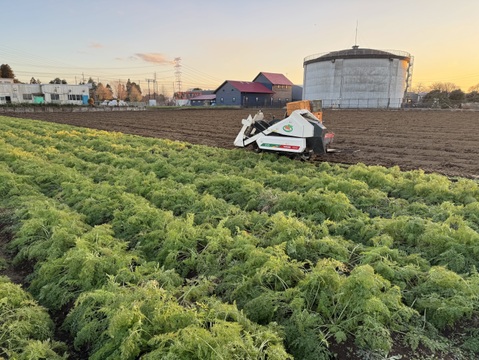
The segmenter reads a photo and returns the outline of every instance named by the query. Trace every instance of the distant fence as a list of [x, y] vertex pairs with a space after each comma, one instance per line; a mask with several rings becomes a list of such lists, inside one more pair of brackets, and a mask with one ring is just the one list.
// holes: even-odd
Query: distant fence
[[403, 98], [372, 98], [368, 99], [322, 99], [322, 107], [326, 109], [398, 109], [402, 107], [403, 103]]

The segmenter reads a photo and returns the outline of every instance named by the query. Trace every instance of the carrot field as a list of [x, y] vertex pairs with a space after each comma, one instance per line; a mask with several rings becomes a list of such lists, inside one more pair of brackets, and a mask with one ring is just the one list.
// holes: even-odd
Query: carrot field
[[451, 178], [421, 170], [402, 171], [397, 167], [298, 162], [281, 156], [157, 139], [38, 121], [0, 116], [0, 250], [0, 356], [15, 359], [313, 359], [471, 359], [479, 358], [479, 185], [474, 179]]

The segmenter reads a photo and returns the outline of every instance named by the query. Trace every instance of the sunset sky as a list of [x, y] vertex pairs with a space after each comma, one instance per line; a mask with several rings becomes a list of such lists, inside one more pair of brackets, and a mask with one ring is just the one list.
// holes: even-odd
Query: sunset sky
[[106, 83], [130, 79], [140, 84], [144, 93], [148, 86], [147, 80], [156, 77], [159, 91], [171, 94], [175, 85], [174, 58], [181, 57], [182, 90], [193, 87], [215, 89], [225, 80], [238, 80], [251, 81], [260, 71], [284, 73], [294, 84], [303, 84], [303, 59], [309, 55], [350, 48], [355, 43], [357, 27], [357, 44], [361, 47], [385, 50], [398, 50], [408, 52], [414, 56], [413, 88], [421, 85], [425, 88], [435, 82], [452, 82], [467, 92], [470, 87], [479, 83], [479, 0], [411, 0], [396, 1], [380, 0], [247, 0], [239, 1], [219, 0], [185, 1], [141, 0], [130, 1], [93, 0], [71, 1], [61, 0], [24, 1], [2, 1], [0, 28], [2, 35], [0, 42], [0, 64], [9, 64], [20, 81], [28, 83], [32, 76], [44, 83], [58, 77], [70, 83], [79, 82], [83, 77]]

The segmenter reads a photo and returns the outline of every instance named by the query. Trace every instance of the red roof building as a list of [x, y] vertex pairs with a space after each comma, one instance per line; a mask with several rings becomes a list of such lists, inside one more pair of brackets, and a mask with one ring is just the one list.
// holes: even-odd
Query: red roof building
[[288, 102], [292, 101], [293, 95], [293, 83], [282, 74], [276, 73], [261, 72], [254, 78], [253, 82], [259, 83], [263, 85], [274, 92], [274, 95], [272, 96], [273, 104], [277, 104], [279, 107]]
[[195, 97], [189, 99], [192, 106], [199, 106], [210, 105], [214, 104], [216, 99], [216, 95], [212, 94], [205, 94]]
[[233, 87], [242, 93], [256, 93], [273, 94], [272, 90], [259, 83], [254, 82], [236, 81], [228, 80], [224, 82], [222, 86], [226, 83], [228, 83]]
[[228, 80], [215, 90], [216, 100], [216, 105], [222, 105], [250, 107], [260, 107], [271, 106], [271, 99], [274, 94], [274, 92], [262, 84], [254, 82], [238, 81]]
[[214, 91], [217, 105], [229, 105], [247, 107], [283, 107], [288, 102], [292, 101], [292, 93], [293, 83], [282, 74], [261, 72], [255, 78], [252, 82], [227, 80]]
[[293, 86], [293, 83], [282, 74], [276, 73], [272, 73], [262, 72], [257, 75], [253, 81], [254, 82], [262, 82], [263, 79], [265, 79], [267, 83], [274, 85], [280, 85]]

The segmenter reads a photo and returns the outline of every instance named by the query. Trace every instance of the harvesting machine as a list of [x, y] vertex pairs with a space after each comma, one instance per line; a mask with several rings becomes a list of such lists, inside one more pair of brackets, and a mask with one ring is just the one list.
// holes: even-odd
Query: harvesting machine
[[300, 104], [296, 110], [287, 110], [286, 116], [283, 120], [274, 119], [269, 122], [265, 120], [261, 109], [253, 118], [250, 114], [247, 119], [242, 120], [242, 128], [234, 141], [234, 145], [240, 147], [245, 147], [251, 145], [255, 151], [272, 151], [293, 156], [300, 156], [304, 159], [308, 159], [314, 154], [324, 154], [328, 152], [328, 147], [332, 142], [334, 138], [334, 133], [328, 131], [317, 116]]

